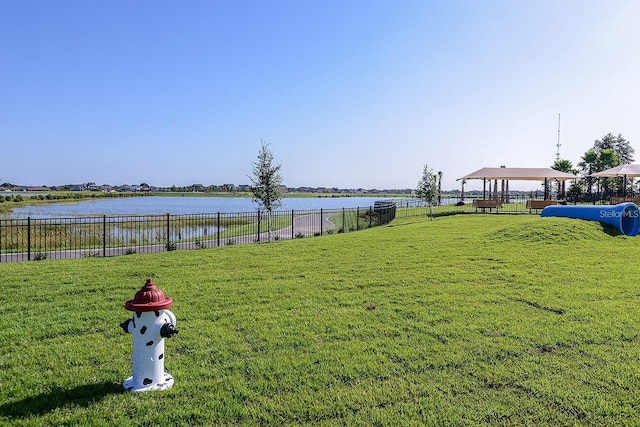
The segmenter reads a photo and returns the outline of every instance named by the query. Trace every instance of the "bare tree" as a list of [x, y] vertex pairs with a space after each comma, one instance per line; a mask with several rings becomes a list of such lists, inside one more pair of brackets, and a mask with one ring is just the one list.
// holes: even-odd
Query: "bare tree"
[[253, 183], [252, 190], [253, 195], [252, 200], [259, 205], [259, 210], [267, 213], [267, 228], [268, 242], [271, 242], [272, 224], [272, 215], [273, 211], [282, 205], [283, 192], [281, 186], [283, 180], [279, 172], [282, 165], [273, 165], [274, 158], [273, 153], [269, 150], [268, 145], [261, 139], [262, 148], [259, 152], [257, 162], [253, 163], [253, 176], [249, 177]]

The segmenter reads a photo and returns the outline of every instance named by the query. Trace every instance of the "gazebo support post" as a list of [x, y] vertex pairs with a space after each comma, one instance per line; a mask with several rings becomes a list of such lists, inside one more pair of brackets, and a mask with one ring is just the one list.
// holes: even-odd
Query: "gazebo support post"
[[545, 176], [544, 181], [544, 200], [545, 200], [549, 199], [548, 184], [548, 180]]

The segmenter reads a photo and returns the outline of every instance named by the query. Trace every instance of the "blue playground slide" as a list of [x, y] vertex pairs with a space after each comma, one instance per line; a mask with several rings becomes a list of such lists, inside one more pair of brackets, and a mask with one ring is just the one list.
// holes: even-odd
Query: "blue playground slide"
[[636, 236], [640, 231], [640, 211], [637, 205], [631, 202], [627, 202], [615, 205], [580, 205], [576, 206], [566, 205], [554, 205], [545, 207], [541, 213], [541, 217], [559, 217], [574, 218], [586, 220], [597, 221], [611, 225], [627, 236]]

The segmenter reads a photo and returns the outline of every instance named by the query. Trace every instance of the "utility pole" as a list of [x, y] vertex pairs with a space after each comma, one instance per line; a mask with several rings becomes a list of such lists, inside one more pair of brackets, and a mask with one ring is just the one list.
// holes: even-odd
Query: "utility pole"
[[559, 161], [560, 159], [560, 145], [561, 147], [560, 140], [560, 119], [561, 115], [559, 112], [558, 117], [558, 137], [556, 147], [557, 147], [556, 156], [556, 161]]

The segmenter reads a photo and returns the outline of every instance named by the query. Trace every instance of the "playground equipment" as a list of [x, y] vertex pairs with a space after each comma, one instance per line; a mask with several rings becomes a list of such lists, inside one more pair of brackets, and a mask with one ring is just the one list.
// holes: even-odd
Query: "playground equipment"
[[615, 205], [580, 205], [576, 206], [562, 205], [546, 206], [541, 213], [541, 217], [559, 217], [574, 218], [586, 220], [597, 221], [611, 225], [627, 236], [636, 236], [640, 231], [640, 210], [635, 203], [628, 202]]

